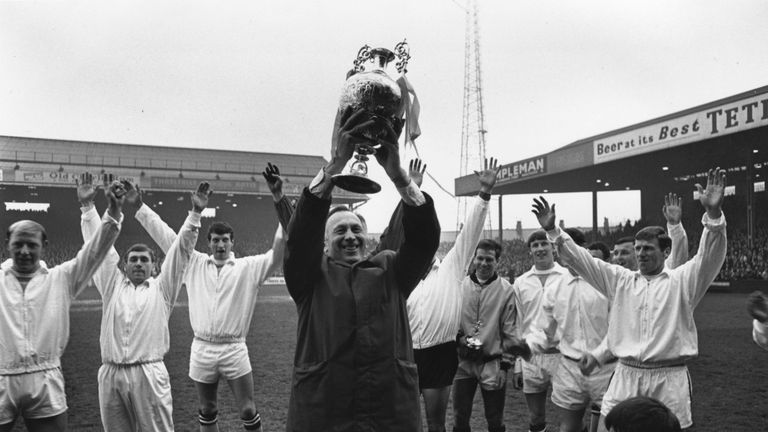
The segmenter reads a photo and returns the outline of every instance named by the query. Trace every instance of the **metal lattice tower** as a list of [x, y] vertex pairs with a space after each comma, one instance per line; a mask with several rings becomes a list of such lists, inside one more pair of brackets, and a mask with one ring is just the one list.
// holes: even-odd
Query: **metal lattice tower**
[[[462, 124], [462, 136], [460, 162], [460, 176], [468, 175], [482, 168], [485, 159], [486, 151], [485, 136], [486, 132], [484, 120], [481, 71], [480, 41], [479, 32], [477, 0], [466, 0], [466, 6], [464, 82]], [[457, 228], [462, 224], [466, 217], [469, 198], [458, 198], [457, 223]], [[490, 230], [490, 217], [487, 223]]]

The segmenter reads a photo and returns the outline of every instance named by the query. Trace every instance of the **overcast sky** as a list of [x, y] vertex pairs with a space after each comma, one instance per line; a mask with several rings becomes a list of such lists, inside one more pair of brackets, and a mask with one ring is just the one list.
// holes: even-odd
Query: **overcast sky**
[[[15, 1], [0, 0], [0, 135], [9, 135], [136, 144], [300, 153], [328, 157], [331, 127], [345, 73], [362, 44], [391, 47], [406, 37], [412, 49], [409, 75], [422, 104], [420, 152], [433, 176], [451, 191], [459, 170], [465, 27], [462, 0], [324, 1], [299, 0], [202, 2]], [[480, 35], [488, 154], [508, 163], [554, 150], [571, 142], [768, 84], [768, 3], [762, 0], [596, 1], [485, 1], [480, 1]], [[374, 233], [383, 229], [398, 197], [377, 166], [372, 174], [386, 189], [361, 208]], [[640, 216], [637, 194], [601, 203], [601, 215], [613, 221]], [[590, 225], [583, 194], [571, 200], [558, 196], [558, 212], [569, 225]], [[528, 199], [504, 198], [505, 227], [513, 228], [518, 219], [527, 227], [535, 225]], [[456, 203], [428, 179], [423, 186], [437, 201], [443, 229], [455, 229]]]

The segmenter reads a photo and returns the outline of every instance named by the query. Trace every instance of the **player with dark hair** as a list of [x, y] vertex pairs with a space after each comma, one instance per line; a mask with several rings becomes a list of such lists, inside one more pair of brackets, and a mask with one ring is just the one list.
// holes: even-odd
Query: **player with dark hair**
[[[124, 254], [124, 274], [118, 267], [120, 257], [113, 247], [92, 279], [102, 297], [103, 309], [101, 322], [100, 339], [102, 365], [98, 374], [98, 397], [104, 431], [170, 431], [174, 430], [172, 414], [173, 407], [169, 374], [162, 360], [170, 347], [168, 320], [181, 288], [182, 279], [198, 236], [201, 213], [208, 201], [209, 185], [202, 182], [196, 193], [191, 194], [193, 207], [173, 244], [167, 253], [158, 278], [151, 277], [155, 261], [155, 253], [145, 244], [133, 244]], [[82, 212], [81, 228], [84, 241], [93, 237], [98, 229], [98, 216], [94, 203], [96, 189], [92, 175], [86, 173], [80, 176], [77, 191]]]
[[593, 257], [600, 259], [604, 261], [609, 262], [611, 258], [611, 254], [610, 250], [606, 244], [600, 241], [590, 243], [590, 244], [586, 246], [587, 250], [591, 253]]
[[490, 239], [482, 239], [476, 246], [473, 260], [474, 270], [461, 284], [462, 308], [460, 326], [457, 338], [459, 357], [458, 369], [453, 382], [454, 432], [468, 432], [474, 396], [478, 385], [480, 386], [488, 428], [489, 432], [502, 432], [506, 430], [503, 420], [503, 414], [508, 371], [514, 366], [514, 358], [509, 349], [516, 344], [515, 326], [516, 318], [515, 294], [511, 284], [504, 278], [499, 277], [497, 270], [502, 249], [499, 243]]
[[[261, 430], [261, 417], [255, 406], [253, 395], [254, 388], [251, 363], [245, 341], [252, 319], [259, 287], [282, 263], [285, 246], [284, 230], [279, 223], [271, 249], [263, 254], [236, 259], [232, 250], [234, 243], [234, 231], [230, 225], [224, 222], [214, 222], [209, 229], [207, 237], [210, 255], [194, 251], [183, 280], [188, 293], [190, 322], [194, 333], [190, 356], [189, 376], [195, 382], [199, 403], [199, 422], [201, 432], [217, 431], [218, 411], [217, 395], [219, 380], [226, 380], [233, 393], [245, 430]], [[136, 214], [137, 219], [163, 251], [167, 251], [177, 236], [174, 231], [153, 211], [141, 202], [141, 196], [137, 188], [133, 187], [130, 199], [140, 206]]]
[[681, 432], [680, 424], [674, 413], [665, 405], [661, 402], [655, 399], [647, 397], [634, 397], [618, 403], [605, 418], [605, 427], [611, 432]]
[[[462, 282], [465, 278], [486, 219], [492, 190], [496, 182], [499, 167], [497, 159], [491, 158], [485, 161], [483, 170], [474, 172], [480, 184], [480, 191], [468, 211], [464, 227], [458, 234], [454, 244], [441, 261], [436, 255], [426, 274], [411, 293], [407, 300], [408, 316], [413, 343], [414, 357], [418, 368], [419, 386], [424, 403], [428, 432], [445, 432], [445, 419], [452, 385], [458, 366], [456, 335], [459, 329], [462, 310]], [[380, 238], [378, 250], [398, 250], [403, 240], [402, 216], [404, 203], [400, 202], [396, 208], [385, 231]], [[421, 186], [426, 167], [419, 158], [409, 162], [409, 175], [417, 186]]]
[[635, 242], [639, 271], [635, 272], [596, 260], [585, 250], [577, 246], [570, 237], [555, 225], [556, 216], [554, 208], [543, 198], [534, 200], [534, 211], [540, 224], [547, 232], [550, 238], [558, 241], [561, 259], [612, 302], [608, 338], [609, 349], [620, 360], [604, 398], [601, 411], [604, 416], [619, 402], [634, 396], [655, 395], [675, 413], [684, 428], [692, 426], [690, 383], [686, 362], [698, 355], [698, 344], [693, 312], [719, 271], [725, 258], [727, 245], [722, 207], [725, 185], [725, 171], [718, 168], [708, 171], [706, 189], [697, 184], [699, 199], [705, 211], [702, 221], [704, 228], [697, 253], [693, 259], [674, 269], [665, 268], [665, 260], [671, 252], [663, 230], [651, 228], [645, 230]]
[[108, 204], [108, 209], [101, 222], [94, 230], [92, 238], [83, 245], [76, 257], [51, 269], [40, 267], [40, 258], [47, 246], [47, 237], [41, 224], [28, 220], [18, 221], [7, 229], [6, 242], [13, 265], [1, 271], [0, 286], [0, 377], [0, 432], [11, 431], [17, 417], [22, 416], [29, 431], [65, 431], [67, 424], [67, 407], [64, 382], [60, 360], [69, 338], [69, 309], [73, 300], [86, 286], [114, 243], [119, 233], [125, 191], [119, 182], [114, 182], [104, 189]]

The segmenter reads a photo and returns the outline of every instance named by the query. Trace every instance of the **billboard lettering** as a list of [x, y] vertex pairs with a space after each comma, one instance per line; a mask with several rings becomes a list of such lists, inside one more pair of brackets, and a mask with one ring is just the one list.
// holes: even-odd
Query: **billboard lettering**
[[596, 164], [662, 149], [729, 134], [749, 129], [768, 125], [768, 95], [761, 95], [730, 103], [673, 119], [642, 127], [623, 133], [595, 140], [593, 144], [594, 160]]

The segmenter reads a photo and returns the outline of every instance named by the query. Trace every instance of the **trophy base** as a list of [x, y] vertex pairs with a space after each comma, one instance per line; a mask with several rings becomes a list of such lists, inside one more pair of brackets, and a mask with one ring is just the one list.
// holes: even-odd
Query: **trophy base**
[[332, 183], [336, 186], [340, 188], [351, 192], [363, 194], [371, 194], [380, 192], [381, 186], [374, 181], [366, 177], [350, 174], [337, 174], [332, 176]]

